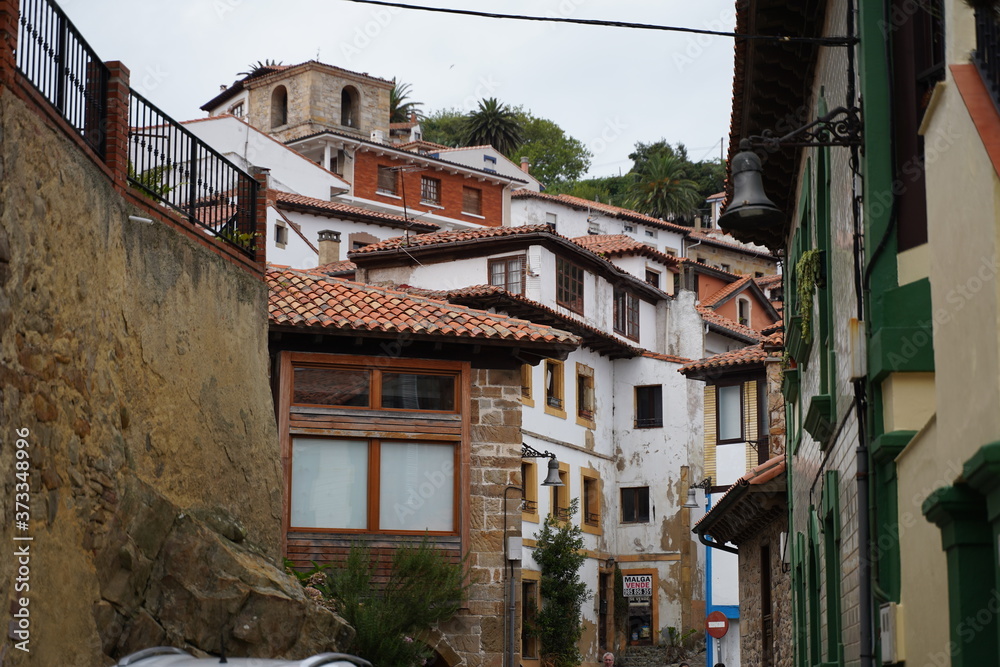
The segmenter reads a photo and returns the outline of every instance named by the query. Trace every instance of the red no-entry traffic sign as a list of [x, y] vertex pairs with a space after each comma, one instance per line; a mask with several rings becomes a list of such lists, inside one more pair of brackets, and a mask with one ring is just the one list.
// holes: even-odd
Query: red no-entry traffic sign
[[711, 637], [719, 639], [727, 634], [729, 627], [729, 619], [725, 616], [723, 612], [717, 611], [713, 611], [706, 617], [706, 631]]

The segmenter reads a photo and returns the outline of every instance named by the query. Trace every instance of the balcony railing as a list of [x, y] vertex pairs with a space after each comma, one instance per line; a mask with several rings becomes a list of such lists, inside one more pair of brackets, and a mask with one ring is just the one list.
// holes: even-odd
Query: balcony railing
[[107, 93], [109, 70], [87, 43], [58, 6], [47, 0], [21, 0], [16, 58], [18, 70], [80, 135], [87, 144], [103, 159], [106, 146]]
[[129, 182], [153, 199], [185, 216], [190, 222], [210, 231], [215, 237], [236, 247], [252, 258], [256, 240], [255, 206], [258, 183], [253, 177], [237, 167], [135, 91], [131, 89], [129, 108]]
[[977, 8], [975, 12], [976, 34], [976, 48], [973, 54], [973, 60], [997, 109], [1000, 110], [1000, 23], [994, 8]]

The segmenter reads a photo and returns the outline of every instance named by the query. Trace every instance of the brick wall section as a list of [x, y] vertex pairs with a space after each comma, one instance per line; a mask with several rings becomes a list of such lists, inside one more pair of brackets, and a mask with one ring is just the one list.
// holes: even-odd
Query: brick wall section
[[771, 667], [792, 667], [794, 659], [793, 628], [793, 612], [789, 574], [782, 571], [780, 547], [780, 533], [787, 528], [787, 519], [783, 517], [765, 528], [753, 539], [739, 545], [740, 591], [740, 616], [741, 666], [746, 667], [758, 667], [762, 665], [761, 651], [763, 635], [762, 622], [761, 556], [760, 551], [763, 545], [769, 545], [772, 614], [774, 639]]
[[[359, 150], [355, 156], [353, 191], [354, 196], [395, 206], [403, 206], [402, 194], [405, 189], [407, 210], [411, 212], [428, 212], [469, 223], [493, 227], [501, 226], [503, 218], [503, 186], [492, 183], [432, 169], [414, 172], [402, 172], [397, 175], [401, 180], [398, 198], [377, 193], [378, 166], [392, 167], [404, 164], [387, 156], [377, 156], [372, 152]], [[421, 203], [421, 180], [423, 176], [440, 180], [441, 207], [429, 206]], [[482, 193], [482, 215], [478, 217], [462, 212], [463, 187], [479, 188]]]

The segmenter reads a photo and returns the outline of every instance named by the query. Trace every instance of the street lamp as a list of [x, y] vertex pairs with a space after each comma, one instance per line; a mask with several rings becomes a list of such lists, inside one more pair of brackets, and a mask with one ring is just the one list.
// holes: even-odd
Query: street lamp
[[694, 509], [699, 508], [696, 495], [695, 489], [699, 488], [706, 492], [712, 487], [712, 477], [706, 477], [703, 481], [690, 485], [688, 492], [688, 499], [682, 506], [683, 508]]
[[548, 472], [546, 478], [541, 485], [551, 487], [560, 487], [564, 485], [559, 476], [559, 463], [554, 454], [548, 451], [541, 452], [522, 442], [522, 447], [521, 458], [549, 458], [548, 467]]

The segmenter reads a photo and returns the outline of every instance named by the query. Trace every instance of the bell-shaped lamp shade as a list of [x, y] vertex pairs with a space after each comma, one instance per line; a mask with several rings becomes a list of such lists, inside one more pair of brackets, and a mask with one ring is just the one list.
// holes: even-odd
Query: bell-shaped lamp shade
[[542, 482], [542, 486], [564, 486], [564, 485], [559, 476], [559, 462], [554, 458], [550, 458], [548, 464], [548, 473], [546, 479]]
[[784, 214], [764, 193], [762, 181], [762, 168], [760, 158], [752, 150], [743, 150], [733, 157], [731, 165], [731, 173], [733, 181], [733, 195], [729, 206], [719, 219], [719, 226], [726, 231], [771, 230], [784, 224]]
[[688, 497], [686, 502], [682, 506], [683, 508], [694, 509], [698, 509], [699, 507], [697, 500], [695, 488], [691, 486], [688, 491]]

